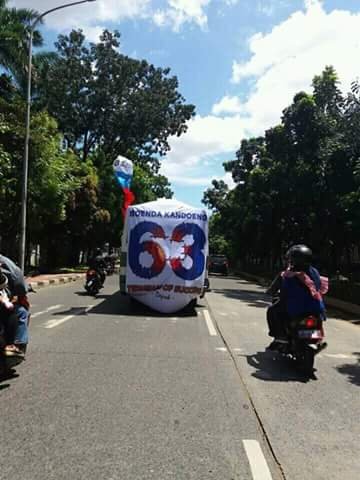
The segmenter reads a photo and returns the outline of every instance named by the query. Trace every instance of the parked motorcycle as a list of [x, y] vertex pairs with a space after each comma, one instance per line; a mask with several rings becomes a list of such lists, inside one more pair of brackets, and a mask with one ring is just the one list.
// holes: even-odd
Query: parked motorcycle
[[314, 373], [314, 366], [315, 356], [328, 346], [324, 339], [323, 319], [318, 315], [310, 314], [302, 317], [294, 318], [289, 319], [286, 324], [287, 343], [279, 343], [276, 350], [281, 354], [294, 359], [299, 370], [307, 377], [312, 377]]
[[86, 291], [91, 295], [97, 295], [100, 290], [103, 287], [99, 272], [93, 269], [88, 269], [86, 273], [86, 281], [84, 286]]

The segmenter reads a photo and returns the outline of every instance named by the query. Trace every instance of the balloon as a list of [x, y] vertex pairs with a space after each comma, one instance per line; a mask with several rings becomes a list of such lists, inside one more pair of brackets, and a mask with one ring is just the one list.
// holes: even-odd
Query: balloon
[[133, 174], [133, 165], [132, 161], [124, 157], [119, 155], [113, 163], [113, 167], [115, 176], [118, 182], [122, 188], [130, 189], [131, 182]]

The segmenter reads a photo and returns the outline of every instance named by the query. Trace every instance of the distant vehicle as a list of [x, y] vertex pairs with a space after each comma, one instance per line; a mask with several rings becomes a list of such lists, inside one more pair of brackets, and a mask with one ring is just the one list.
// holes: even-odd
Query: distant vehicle
[[96, 296], [99, 292], [102, 287], [102, 283], [99, 272], [97, 270], [89, 268], [86, 273], [86, 281], [84, 287], [87, 292], [91, 295]]
[[229, 267], [228, 258], [224, 255], [210, 255], [209, 260], [209, 273], [221, 273], [225, 275], [229, 274], [228, 273]]

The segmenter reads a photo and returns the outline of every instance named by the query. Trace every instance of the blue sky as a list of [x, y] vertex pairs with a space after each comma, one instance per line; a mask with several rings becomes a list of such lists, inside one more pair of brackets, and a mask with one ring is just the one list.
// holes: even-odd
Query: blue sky
[[[223, 178], [232, 186], [231, 178], [223, 172], [222, 161], [233, 158], [242, 138], [260, 134], [279, 121], [282, 109], [290, 103], [293, 96], [299, 90], [309, 90], [313, 76], [320, 73], [325, 66], [331, 64], [337, 69], [345, 91], [353, 80], [359, 76], [360, 30], [360, 4], [357, 0], [98, 0], [96, 2], [66, 9], [48, 17], [42, 29], [49, 49], [58, 35], [72, 28], [82, 27], [89, 39], [95, 40], [103, 28], [117, 28], [122, 34], [121, 50], [128, 55], [148, 60], [158, 66], [169, 66], [180, 82], [179, 89], [188, 102], [195, 104], [197, 115], [189, 124], [188, 134], [171, 141], [172, 151], [163, 161], [162, 171], [170, 178], [176, 198], [199, 207], [204, 190], [209, 187], [213, 178]], [[11, 0], [10, 5], [31, 7], [43, 11], [68, 1], [64, 0]]]

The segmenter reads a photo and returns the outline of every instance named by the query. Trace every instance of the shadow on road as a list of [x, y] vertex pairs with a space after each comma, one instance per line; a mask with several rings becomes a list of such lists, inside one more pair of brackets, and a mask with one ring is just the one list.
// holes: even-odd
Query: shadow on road
[[223, 295], [228, 298], [236, 299], [242, 302], [247, 303], [247, 305], [259, 308], [267, 308], [270, 304], [269, 296], [265, 294], [251, 290], [247, 290], [241, 289], [237, 290], [233, 289], [213, 288], [211, 292], [217, 293]]
[[10, 387], [12, 385], [9, 383], [2, 383], [8, 380], [14, 379], [18, 377], [19, 377], [19, 375], [14, 368], [10, 370], [0, 372], [0, 392]]
[[348, 376], [348, 378], [349, 382], [354, 384], [355, 385], [360, 386], [360, 352], [355, 352], [354, 355], [358, 356], [357, 363], [347, 364], [342, 365], [335, 368], [340, 372], [340, 373]]
[[[126, 295], [123, 295], [118, 291], [113, 294], [108, 295], [104, 294], [95, 296], [98, 299], [102, 299], [103, 301], [87, 311], [85, 311], [86, 307], [73, 307], [65, 311], [57, 312], [53, 315], [83, 315], [90, 314], [113, 315], [138, 316], [155, 317], [164, 317], [168, 318], [169, 316], [184, 317], [196, 317], [198, 314], [194, 308], [187, 307], [181, 311], [171, 314], [157, 312]], [[204, 307], [205, 303], [200, 299], [198, 306], [198, 308]], [[80, 294], [83, 292], [74, 292]]]
[[256, 354], [248, 355], [244, 355], [247, 361], [250, 366], [257, 369], [252, 375], [254, 377], [264, 381], [289, 382], [298, 382], [305, 383], [310, 380], [296, 371], [294, 363], [292, 360], [282, 357], [275, 352], [267, 351], [263, 352], [257, 352]]

